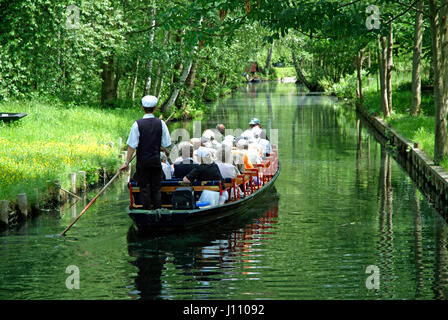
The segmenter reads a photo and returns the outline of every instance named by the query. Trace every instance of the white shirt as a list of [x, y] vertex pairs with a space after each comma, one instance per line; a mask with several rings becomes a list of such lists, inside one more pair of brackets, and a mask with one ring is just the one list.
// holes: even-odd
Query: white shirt
[[262, 160], [259, 154], [256, 150], [252, 149], [250, 149], [247, 151], [247, 155], [249, 159], [249, 161], [253, 164], [260, 164]]
[[215, 163], [217, 164], [220, 171], [221, 175], [224, 179], [227, 178], [236, 178], [236, 177], [239, 173], [238, 169], [232, 164], [230, 163]]
[[161, 163], [163, 172], [164, 172], [165, 177], [167, 180], [172, 179], [172, 173], [171, 166], [166, 163], [162, 162]]
[[262, 148], [263, 152], [263, 155], [268, 153], [272, 153], [272, 149], [271, 145], [269, 141], [265, 139], [261, 139], [258, 141], [258, 145]]
[[[135, 149], [138, 147], [140, 132], [139, 134], [138, 125], [135, 121], [131, 128], [129, 136], [127, 142], [128, 146], [133, 147], [131, 148]], [[162, 127], [161, 146], [163, 147], [167, 147], [171, 145], [171, 140], [169, 131], [164, 121], [162, 119], [161, 121]], [[154, 114], [145, 114], [143, 117], [144, 119], [149, 118], [154, 118]]]

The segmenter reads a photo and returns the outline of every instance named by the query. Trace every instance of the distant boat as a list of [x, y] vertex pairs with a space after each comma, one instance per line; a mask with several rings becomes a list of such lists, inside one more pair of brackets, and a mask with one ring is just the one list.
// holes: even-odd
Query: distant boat
[[[186, 184], [181, 180], [170, 180], [162, 181], [162, 209], [152, 210], [144, 210], [140, 202], [140, 189], [136, 182], [129, 182], [131, 201], [128, 213], [137, 228], [138, 232], [163, 232], [181, 231], [201, 226], [205, 227], [210, 223], [244, 212], [252, 203], [272, 189], [281, 169], [277, 154], [277, 148], [273, 145], [273, 153], [254, 169], [246, 170], [235, 179], [225, 179], [225, 186], [222, 186], [220, 181], [202, 181], [191, 184]], [[189, 186], [194, 194], [194, 199], [190, 201], [188, 206], [181, 209], [173, 209], [172, 195], [177, 190], [185, 189]], [[203, 203], [197, 202], [201, 193], [207, 190], [222, 194], [227, 192], [230, 199], [221, 204], [210, 205], [210, 203]]]
[[0, 121], [7, 122], [15, 121], [20, 119], [28, 115], [25, 113], [1, 113], [0, 111]]

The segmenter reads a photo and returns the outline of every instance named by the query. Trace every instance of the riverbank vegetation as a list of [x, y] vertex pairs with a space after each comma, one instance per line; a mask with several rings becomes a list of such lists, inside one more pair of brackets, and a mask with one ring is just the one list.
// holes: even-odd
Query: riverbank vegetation
[[41, 101], [2, 104], [1, 108], [5, 112], [18, 108], [29, 114], [18, 123], [6, 125], [0, 128], [1, 132], [0, 141], [0, 199], [15, 199], [17, 193], [28, 193], [31, 203], [36, 203], [34, 197], [36, 188], [42, 192], [46, 190], [48, 181], [60, 180], [62, 187], [69, 189], [68, 173], [85, 171], [88, 179], [87, 184], [95, 184], [104, 168], [110, 173], [116, 171], [119, 159], [119, 137], [127, 135], [129, 128], [136, 117], [141, 113], [137, 110], [133, 111], [121, 109], [117, 109], [105, 111], [87, 106], [73, 106], [42, 99]]
[[[393, 124], [412, 140], [415, 132], [420, 132], [419, 137], [436, 164], [446, 164], [448, 157], [448, 136], [447, 125], [448, 103], [448, 83], [446, 77], [448, 73], [447, 29], [448, 0], [408, 1], [377, 1], [370, 3], [356, 1], [321, 1], [317, 2], [305, 1], [259, 1], [252, 14], [253, 18], [261, 22], [271, 30], [273, 39], [282, 39], [282, 44], [290, 49], [291, 55], [290, 60], [296, 71], [298, 81], [312, 91], [324, 90], [350, 98], [356, 98], [359, 103], [375, 110], [379, 105], [382, 116]], [[374, 94], [366, 88], [366, 78], [377, 76], [378, 91]], [[422, 96], [422, 84], [424, 89], [429, 90], [431, 97]], [[396, 76], [406, 77], [406, 81], [395, 81]], [[433, 119], [433, 126], [419, 126], [428, 123]], [[408, 123], [410, 122], [415, 123], [413, 130]]]
[[[110, 140], [127, 136], [128, 122], [139, 116], [134, 113], [140, 98], [148, 93], [159, 97], [160, 113], [166, 117], [173, 114], [174, 119], [189, 119], [199, 117], [207, 113], [207, 102], [226, 94], [247, 80], [246, 76], [274, 79], [289, 77], [292, 70], [298, 82], [312, 91], [324, 91], [354, 99], [381, 115], [413, 141], [415, 136], [437, 163], [445, 163], [448, 156], [448, 134], [446, 129], [448, 106], [448, 86], [444, 77], [448, 72], [448, 57], [446, 52], [448, 0], [404, 1], [395, 2], [378, 0], [371, 4], [356, 0], [293, 1], [260, 0], [134, 1], [122, 0], [80, 1], [73, 5], [70, 1], [26, 0], [0, 3], [0, 98], [2, 111], [30, 113], [16, 126], [1, 128], [2, 148], [3, 160], [2, 171], [13, 170], [13, 163], [20, 163], [15, 170], [26, 170], [19, 174], [10, 172], [2, 175], [2, 191], [7, 176], [21, 177], [13, 183], [35, 176], [25, 168], [26, 148], [18, 153], [20, 146], [32, 143], [38, 157], [39, 144], [52, 143], [61, 146], [60, 151], [52, 147], [43, 167], [36, 166], [36, 172], [65, 174], [65, 168], [84, 160], [93, 168], [109, 156], [101, 147]], [[63, 159], [69, 139], [75, 139], [77, 133], [81, 144], [67, 146], [73, 156], [65, 165], [48, 170], [50, 158]], [[42, 122], [68, 128], [69, 135], [45, 135]], [[85, 144], [94, 149], [99, 158], [84, 156], [75, 152]], [[77, 109], [91, 116], [76, 127]], [[422, 93], [422, 83], [430, 90], [428, 95]], [[51, 97], [51, 103], [43, 103], [42, 97]], [[70, 128], [68, 121], [74, 121], [73, 132]], [[95, 131], [88, 131], [85, 127], [96, 127]], [[50, 121], [52, 112], [58, 120]], [[26, 180], [27, 186], [34, 183]]]
[[97, 168], [107, 167], [109, 172], [117, 170], [118, 138], [125, 142], [133, 121], [141, 116], [140, 97], [151, 93], [159, 98], [159, 115], [172, 115], [173, 120], [199, 118], [207, 112], [206, 103], [228, 93], [247, 79], [242, 76], [263, 50], [266, 30], [256, 22], [246, 24], [234, 21], [244, 9], [228, 14], [222, 10], [210, 10], [208, 3], [195, 4], [190, 1], [106, 1], [83, 1], [73, 4], [67, 1], [26, 0], [3, 2], [0, 7], [0, 112], [25, 112], [29, 115], [14, 124], [5, 125], [0, 121], [0, 199], [15, 199], [17, 193], [34, 194], [34, 188], [45, 189], [47, 180], [60, 180], [64, 187], [68, 173], [84, 170], [91, 183], [98, 178]]

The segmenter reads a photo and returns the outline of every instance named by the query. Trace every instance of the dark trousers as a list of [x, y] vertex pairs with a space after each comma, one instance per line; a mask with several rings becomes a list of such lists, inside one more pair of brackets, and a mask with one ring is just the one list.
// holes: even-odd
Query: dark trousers
[[143, 209], [151, 210], [161, 208], [161, 178], [163, 173], [161, 165], [159, 158], [155, 158], [144, 161], [137, 161], [135, 178], [140, 188]]

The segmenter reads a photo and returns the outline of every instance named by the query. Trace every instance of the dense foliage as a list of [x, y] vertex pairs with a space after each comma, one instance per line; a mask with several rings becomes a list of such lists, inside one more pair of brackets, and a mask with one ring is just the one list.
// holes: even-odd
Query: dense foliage
[[[164, 104], [163, 112], [170, 113], [173, 104], [183, 111], [178, 115], [194, 116], [203, 101], [214, 99], [245, 80], [242, 75], [254, 56], [266, 44], [262, 41], [266, 31], [256, 23], [244, 24], [239, 20], [239, 12], [227, 14], [206, 2], [202, 3], [189, 1], [158, 1], [148, 0], [136, 1], [122, 0], [80, 1], [73, 3], [67, 1], [39, 0], [17, 1], [0, 3], [0, 100], [23, 99], [35, 95], [52, 95], [64, 100], [93, 104], [101, 102], [105, 106], [113, 106], [137, 99], [145, 94], [158, 95]], [[176, 89], [182, 92], [167, 106], [168, 100]]]

